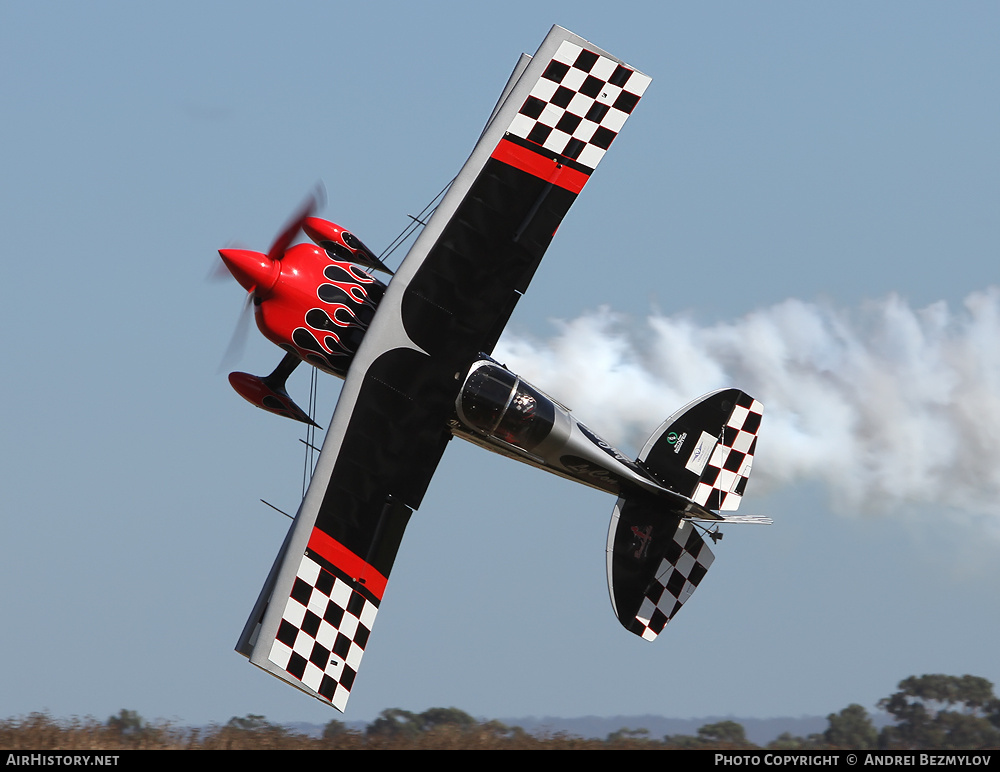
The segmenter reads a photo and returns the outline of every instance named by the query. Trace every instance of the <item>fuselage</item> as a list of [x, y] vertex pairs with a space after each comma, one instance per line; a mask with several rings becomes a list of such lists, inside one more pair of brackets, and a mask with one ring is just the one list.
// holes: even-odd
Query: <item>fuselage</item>
[[469, 368], [456, 401], [456, 412], [449, 426], [453, 434], [490, 450], [550, 472], [617, 495], [627, 488], [643, 490], [677, 499], [676, 504], [681, 504], [683, 498], [662, 486], [637, 464], [574, 417], [569, 409], [491, 358], [484, 355]]

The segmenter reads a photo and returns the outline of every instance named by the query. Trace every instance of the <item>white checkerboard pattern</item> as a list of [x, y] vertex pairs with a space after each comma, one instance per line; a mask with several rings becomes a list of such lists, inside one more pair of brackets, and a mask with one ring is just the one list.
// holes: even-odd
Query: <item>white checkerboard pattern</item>
[[636, 619], [642, 626], [642, 638], [653, 641], [692, 594], [714, 560], [713, 554], [691, 522], [681, 520], [673, 536], [673, 543], [663, 559], [636, 615]]
[[763, 404], [743, 393], [725, 425], [721, 439], [716, 445], [695, 489], [692, 500], [708, 509], [722, 511], [735, 511], [739, 506], [750, 473], [763, 411]]
[[296, 678], [339, 710], [344, 711], [377, 611], [377, 606], [347, 583], [324, 569], [307, 554], [302, 558], [291, 594], [286, 604], [279, 629], [269, 655], [269, 660]]
[[510, 134], [540, 145], [557, 154], [573, 160], [591, 170], [595, 169], [651, 81], [649, 77], [615, 61], [568, 41], [563, 41], [508, 129]]

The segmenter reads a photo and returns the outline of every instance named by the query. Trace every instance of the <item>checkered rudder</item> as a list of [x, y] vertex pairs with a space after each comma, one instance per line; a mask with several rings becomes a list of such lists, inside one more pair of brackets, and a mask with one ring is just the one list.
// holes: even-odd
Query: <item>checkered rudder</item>
[[692, 497], [695, 502], [709, 509], [724, 511], [732, 511], [738, 508], [750, 474], [764, 405], [742, 391], [702, 474]]

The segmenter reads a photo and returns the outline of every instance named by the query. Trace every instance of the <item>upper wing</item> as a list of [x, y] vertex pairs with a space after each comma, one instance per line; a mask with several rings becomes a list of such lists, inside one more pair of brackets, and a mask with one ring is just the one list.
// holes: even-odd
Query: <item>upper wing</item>
[[448, 429], [462, 375], [481, 352], [491, 351], [518, 299], [525, 290], [555, 230], [651, 80], [567, 30], [554, 26], [532, 60], [521, 59], [472, 154], [392, 279], [350, 367], [308, 490], [236, 649], [255, 664], [343, 711], [408, 518], [420, 502], [450, 436]]
[[394, 282], [401, 295], [402, 324], [409, 338], [426, 353], [455, 352], [458, 360], [492, 350], [521, 294], [525, 291], [558, 225], [617, 135], [651, 79], [562, 28], [554, 27], [499, 107], [470, 158], [400, 268], [406, 282]]

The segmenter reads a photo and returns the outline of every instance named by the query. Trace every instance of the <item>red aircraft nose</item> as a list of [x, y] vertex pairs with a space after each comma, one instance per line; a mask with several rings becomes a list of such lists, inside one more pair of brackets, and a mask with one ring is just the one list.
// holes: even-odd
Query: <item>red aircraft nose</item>
[[219, 251], [220, 256], [236, 280], [249, 292], [256, 291], [258, 295], [268, 291], [274, 286], [280, 273], [280, 266], [278, 262], [272, 260], [265, 254], [249, 250], [235, 249], [223, 249]]

